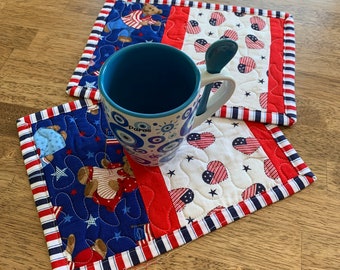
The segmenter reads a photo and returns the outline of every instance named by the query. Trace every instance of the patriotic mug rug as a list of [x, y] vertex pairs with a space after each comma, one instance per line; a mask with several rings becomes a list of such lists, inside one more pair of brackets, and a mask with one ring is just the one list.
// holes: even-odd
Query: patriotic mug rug
[[[110, 55], [129, 45], [144, 42], [159, 42], [173, 46], [185, 52], [194, 60], [197, 65], [204, 64], [204, 58], [207, 48], [216, 40], [228, 38], [238, 42], [239, 49], [236, 55], [226, 67], [237, 83], [236, 91], [230, 100], [216, 112], [215, 116], [289, 126], [295, 123], [297, 118], [295, 96], [295, 37], [294, 22], [291, 15], [283, 12], [200, 2], [184, 1], [131, 1], [106, 1], [95, 22], [80, 60], [67, 86], [66, 92], [70, 95], [83, 98], [100, 99], [100, 95], [97, 89], [97, 81], [101, 66]], [[162, 59], [154, 59], [155, 69], [162, 68]], [[221, 82], [216, 82], [212, 92], [217, 90]], [[131, 80], [135, 74], [139, 70], [131, 70]]]
[[21, 150], [49, 252], [52, 269], [125, 269], [139, 264], [178, 247], [237, 220], [262, 208], [296, 193], [316, 181], [315, 177], [277, 126], [218, 117], [212, 117], [191, 132], [182, 144], [175, 157], [168, 163], [159, 167], [144, 167], [135, 163], [126, 155], [118, 142], [112, 137], [100, 102], [89, 99], [81, 99], [20, 118], [17, 122]]

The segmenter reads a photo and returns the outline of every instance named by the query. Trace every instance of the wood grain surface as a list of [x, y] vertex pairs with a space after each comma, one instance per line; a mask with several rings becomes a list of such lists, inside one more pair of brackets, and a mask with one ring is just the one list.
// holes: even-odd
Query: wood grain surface
[[[270, 0], [241, 0], [227, 1], [215, 0], [219, 3], [291, 12], [295, 19], [297, 51], [296, 89], [298, 112], [298, 121], [293, 127], [283, 128], [284, 133], [306, 163], [318, 177], [318, 181], [300, 193], [268, 207], [186, 245], [139, 266], [134, 269], [193, 269], [197, 270], [216, 269], [300, 269], [308, 270], [340, 269], [340, 164], [339, 132], [340, 122], [339, 106], [340, 10], [339, 0], [307, 1], [289, 0], [282, 1]], [[0, 0], [0, 87], [1, 91], [0, 108], [0, 167], [0, 269], [51, 269], [48, 253], [21, 155], [16, 127], [16, 118], [53, 106], [74, 100], [65, 94], [65, 88], [84, 48], [85, 43], [104, 0], [60, 0], [56, 1], [36, 0]]]

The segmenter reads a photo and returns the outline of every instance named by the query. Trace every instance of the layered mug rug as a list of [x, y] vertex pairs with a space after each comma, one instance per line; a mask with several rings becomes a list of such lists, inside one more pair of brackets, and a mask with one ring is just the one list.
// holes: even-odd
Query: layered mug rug
[[[294, 78], [295, 74], [294, 25], [291, 15], [282, 12], [189, 1], [153, 1], [144, 2], [106, 1], [96, 20], [80, 60], [67, 86], [67, 93], [80, 99], [22, 117], [17, 122], [21, 151], [49, 252], [52, 269], [126, 269], [147, 261], [196, 239], [280, 200], [299, 192], [316, 180], [315, 176], [304, 162], [277, 125], [293, 125], [296, 121]], [[204, 63], [204, 53], [213, 41], [223, 38], [231, 38], [239, 44], [239, 51], [227, 67], [237, 83], [236, 94], [214, 115], [189, 133], [171, 161], [158, 167], [143, 167], [132, 160], [113, 136], [105, 117], [97, 85], [98, 76], [101, 66], [110, 55], [129, 45], [142, 42], [162, 42], [183, 50], [199, 65]], [[175, 128], [170, 122], [159, 127], [162, 138], [170, 137]], [[162, 59], [155, 59], [155, 68], [162, 68]], [[218, 81], [214, 87], [219, 88]], [[157, 140], [154, 146], [157, 150]]]

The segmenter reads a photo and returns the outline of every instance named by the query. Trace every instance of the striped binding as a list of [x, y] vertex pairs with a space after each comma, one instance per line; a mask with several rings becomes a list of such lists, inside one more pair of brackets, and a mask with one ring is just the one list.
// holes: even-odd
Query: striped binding
[[[249, 198], [234, 205], [214, 211], [203, 219], [194, 222], [159, 238], [141, 242], [141, 245], [127, 251], [118, 254], [103, 261], [98, 261], [89, 266], [79, 268], [82, 269], [106, 269], [114, 270], [125, 269], [139, 264], [192, 241], [215, 230], [225, 226], [243, 217], [294, 194], [308, 186], [317, 179], [292, 146], [278, 127], [274, 125], [266, 125], [267, 129], [290, 161], [293, 166], [297, 169], [298, 175], [285, 183], [277, 186], [272, 189]], [[17, 124], [21, 150], [29, 179], [34, 199], [42, 226], [50, 256], [51, 263], [53, 270], [70, 269], [74, 266], [69, 264], [63, 253], [62, 243], [56, 221], [57, 216], [60, 209], [54, 207], [51, 203], [40, 161], [34, 143], [31, 125], [39, 121], [88, 106], [93, 106], [97, 102], [89, 100], [79, 100], [51, 108], [18, 119]]]
[[[288, 126], [293, 125], [297, 120], [297, 113], [295, 95], [295, 34], [294, 21], [292, 16], [285, 12], [254, 8], [227, 5], [192, 1], [176, 0], [126, 0], [126, 2], [162, 4], [200, 8], [215, 10], [235, 12], [268, 17], [284, 19], [284, 48], [283, 52], [284, 56], [283, 71], [283, 94], [285, 109], [285, 113], [271, 113], [264, 111], [256, 110], [240, 107], [232, 107], [222, 106], [215, 114], [215, 116], [229, 118], [266, 123]], [[69, 95], [100, 100], [100, 95], [98, 89], [89, 89], [83, 86], [79, 86], [80, 79], [88, 67], [99, 40], [102, 31], [105, 25], [105, 21], [114, 6], [115, 0], [107, 0], [102, 9], [95, 23], [87, 44], [86, 45], [80, 61], [73, 74], [67, 86], [66, 91]]]

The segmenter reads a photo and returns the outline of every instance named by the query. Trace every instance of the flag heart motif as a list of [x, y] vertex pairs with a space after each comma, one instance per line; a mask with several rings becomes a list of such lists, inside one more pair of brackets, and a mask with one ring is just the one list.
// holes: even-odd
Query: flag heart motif
[[227, 179], [228, 178], [228, 174], [226, 169], [222, 162], [218, 161], [212, 161], [208, 163], [207, 170], [204, 171], [202, 175], [202, 178], [205, 183], [213, 185], [213, 184], [217, 184]]
[[195, 20], [190, 20], [187, 24], [186, 28], [186, 32], [190, 34], [198, 34], [201, 30], [201, 29], [198, 22]]
[[229, 29], [225, 31], [223, 36], [219, 39], [228, 38], [232, 40], [237, 41], [238, 39], [238, 35], [236, 31], [231, 29]]
[[251, 26], [251, 28], [257, 31], [260, 31], [264, 29], [266, 25], [265, 21], [261, 18], [257, 16], [254, 16], [250, 18]]
[[192, 190], [188, 188], [177, 188], [179, 189], [174, 189], [169, 192], [170, 196], [170, 197], [177, 212], [181, 210], [185, 207], [185, 205], [193, 201], [194, 197], [194, 194]]
[[264, 159], [264, 167], [265, 173], [269, 178], [274, 179], [278, 179], [279, 177], [278, 171], [276, 169], [270, 159], [266, 159], [265, 161]]
[[264, 46], [265, 44], [254, 35], [248, 34], [245, 38], [246, 46], [250, 49], [260, 49], [264, 48]]
[[211, 15], [211, 17], [209, 21], [209, 24], [213, 26], [218, 26], [222, 24], [225, 20], [225, 18], [223, 14], [219, 12], [213, 12]]
[[215, 137], [212, 133], [208, 132], [204, 132], [202, 133], [192, 133], [187, 136], [187, 142], [191, 145], [202, 150], [206, 148], [215, 142]]
[[265, 191], [266, 190], [265, 188], [262, 184], [258, 183], [255, 183], [253, 184], [243, 191], [241, 195], [243, 199], [244, 200], [248, 198], [250, 198], [257, 194]]
[[252, 71], [256, 66], [256, 62], [251, 57], [247, 56], [244, 56], [240, 58], [239, 61], [238, 69], [240, 73], [248, 73]]
[[205, 39], [197, 39], [194, 43], [194, 47], [196, 52], [206, 52], [210, 45]]
[[246, 138], [242, 137], [237, 137], [237, 138], [233, 140], [232, 145], [234, 148], [235, 149], [244, 154], [249, 155], [253, 154], [260, 146], [260, 144], [256, 138], [250, 137]]

